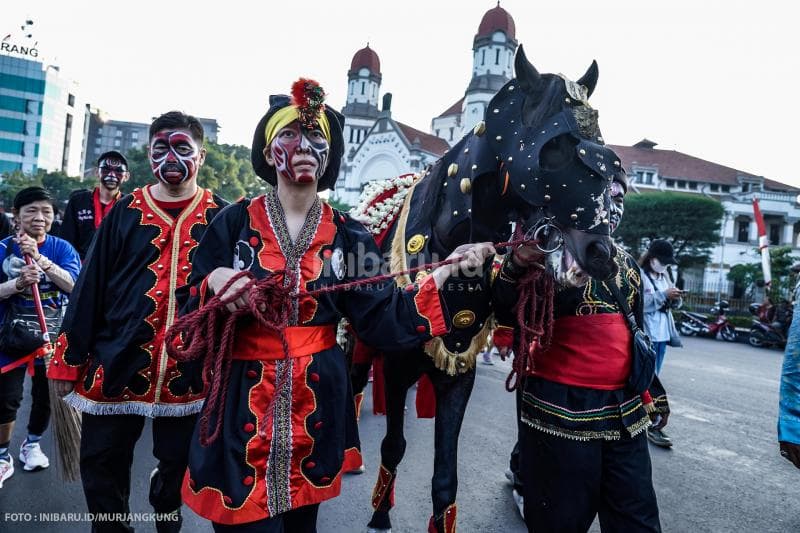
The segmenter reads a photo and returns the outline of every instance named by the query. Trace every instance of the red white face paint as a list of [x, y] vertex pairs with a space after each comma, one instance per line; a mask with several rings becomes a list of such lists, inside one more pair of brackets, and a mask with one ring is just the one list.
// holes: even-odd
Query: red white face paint
[[110, 156], [100, 161], [98, 168], [100, 180], [104, 187], [112, 191], [114, 191], [118, 189], [124, 175], [127, 171], [127, 167], [123, 161], [117, 157]]
[[149, 157], [153, 173], [160, 181], [170, 185], [177, 185], [195, 177], [199, 168], [200, 150], [191, 135], [184, 131], [165, 131], [156, 133], [151, 140]]
[[277, 171], [288, 180], [299, 183], [312, 183], [323, 175], [327, 166], [329, 151], [329, 144], [327, 140], [319, 129], [307, 130], [302, 129], [298, 122], [294, 122], [279, 131], [269, 147]]

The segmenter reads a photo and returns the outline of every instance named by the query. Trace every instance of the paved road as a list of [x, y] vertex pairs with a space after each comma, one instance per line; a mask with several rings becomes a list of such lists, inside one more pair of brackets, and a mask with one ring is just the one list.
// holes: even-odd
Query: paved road
[[[748, 346], [704, 339], [686, 339], [686, 348], [669, 350], [662, 377], [670, 393], [673, 413], [668, 430], [676, 444], [672, 450], [651, 449], [663, 527], [666, 532], [800, 532], [800, 504], [798, 496], [800, 473], [778, 455], [775, 439], [776, 403], [782, 354], [776, 350], [755, 349]], [[465, 532], [522, 532], [526, 530], [517, 517], [503, 473], [514, 439], [513, 397], [502, 389], [509, 365], [499, 363], [494, 366], [479, 365], [479, 374], [464, 424], [460, 449], [459, 530]], [[89, 530], [85, 523], [31, 524], [9, 521], [3, 513], [85, 512], [80, 485], [60, 483], [53, 468], [37, 473], [17, 472], [0, 491], [0, 531], [64, 532]], [[407, 419], [407, 460], [401, 465], [396, 492], [397, 506], [393, 512], [394, 532], [424, 532], [430, 512], [429, 495], [432, 464], [432, 420]], [[369, 402], [361, 422], [362, 443], [368, 463], [366, 475], [345, 478], [343, 496], [322, 505], [319, 523], [320, 533], [362, 533], [370, 515], [368, 501], [374, 479], [384, 419], [372, 416]], [[153, 466], [148, 429], [138, 445], [134, 471], [132, 512], [150, 512], [146, 499], [148, 475]], [[208, 524], [186, 511], [185, 531], [212, 531]], [[137, 523], [138, 531], [154, 531], [151, 523]], [[16, 448], [23, 435], [18, 431], [12, 444]], [[53, 451], [48, 437], [43, 448]], [[27, 420], [27, 403], [20, 419]], [[407, 405], [414, 407], [411, 395]]]

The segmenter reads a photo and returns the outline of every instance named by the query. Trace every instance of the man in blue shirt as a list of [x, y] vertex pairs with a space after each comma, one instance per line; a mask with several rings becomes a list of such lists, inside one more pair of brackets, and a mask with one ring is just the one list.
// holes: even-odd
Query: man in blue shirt
[[[14, 200], [14, 214], [19, 231], [0, 241], [0, 327], [11, 318], [11, 310], [35, 317], [36, 310], [31, 287], [38, 283], [42, 306], [56, 316], [65, 304], [80, 270], [80, 260], [76, 251], [67, 241], [48, 235], [54, 216], [52, 199], [48, 192], [40, 187], [30, 187], [19, 191]], [[14, 365], [19, 359], [0, 350], [0, 466], [0, 486], [15, 472], [9, 448], [17, 411], [21, 403], [26, 364]], [[47, 380], [43, 360], [36, 360], [31, 384], [33, 399], [27, 437], [21, 446], [19, 457], [27, 471], [49, 467], [49, 461], [39, 448], [39, 441], [49, 422], [50, 410]], [[30, 266], [25, 263], [25, 255], [32, 259]]]

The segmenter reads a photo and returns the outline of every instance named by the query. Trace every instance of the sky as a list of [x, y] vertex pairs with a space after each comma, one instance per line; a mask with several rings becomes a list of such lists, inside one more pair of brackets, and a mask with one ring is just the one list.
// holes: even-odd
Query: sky
[[[31, 17], [39, 52], [80, 84], [82, 97], [114, 119], [146, 122], [171, 108], [219, 120], [220, 142], [249, 145], [256, 124], [267, 108], [268, 95], [288, 92], [292, 82], [301, 76], [317, 79], [328, 93], [328, 104], [340, 109], [344, 105], [348, 70], [353, 54], [368, 43], [380, 56], [382, 76], [381, 94], [392, 92], [392, 117], [423, 131], [430, 131], [430, 121], [463, 96], [471, 75], [473, 39], [483, 14], [496, 5], [495, 0], [354, 0], [282, 2], [237, 0], [180, 2], [144, 0], [122, 2], [74, 0], [30, 0], [3, 3], [0, 30], [5, 36]], [[648, 137], [660, 148], [674, 150], [800, 187], [800, 171], [791, 138], [800, 122], [796, 91], [800, 85], [800, 37], [790, 3], [773, 0], [573, 0], [569, 2], [530, 0], [502, 0], [501, 5], [515, 18], [516, 37], [537, 69], [579, 79], [594, 58], [599, 62], [600, 78], [590, 103], [600, 112], [600, 123], [606, 143], [629, 145]]]

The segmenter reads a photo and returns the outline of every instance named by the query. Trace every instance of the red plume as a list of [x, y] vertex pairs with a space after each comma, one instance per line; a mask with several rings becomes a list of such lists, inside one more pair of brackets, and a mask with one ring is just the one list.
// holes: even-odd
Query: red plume
[[314, 129], [319, 116], [323, 112], [325, 93], [317, 81], [311, 79], [301, 78], [292, 84], [291, 92], [293, 105], [297, 106], [300, 116], [300, 121], [303, 126], [308, 129]]

